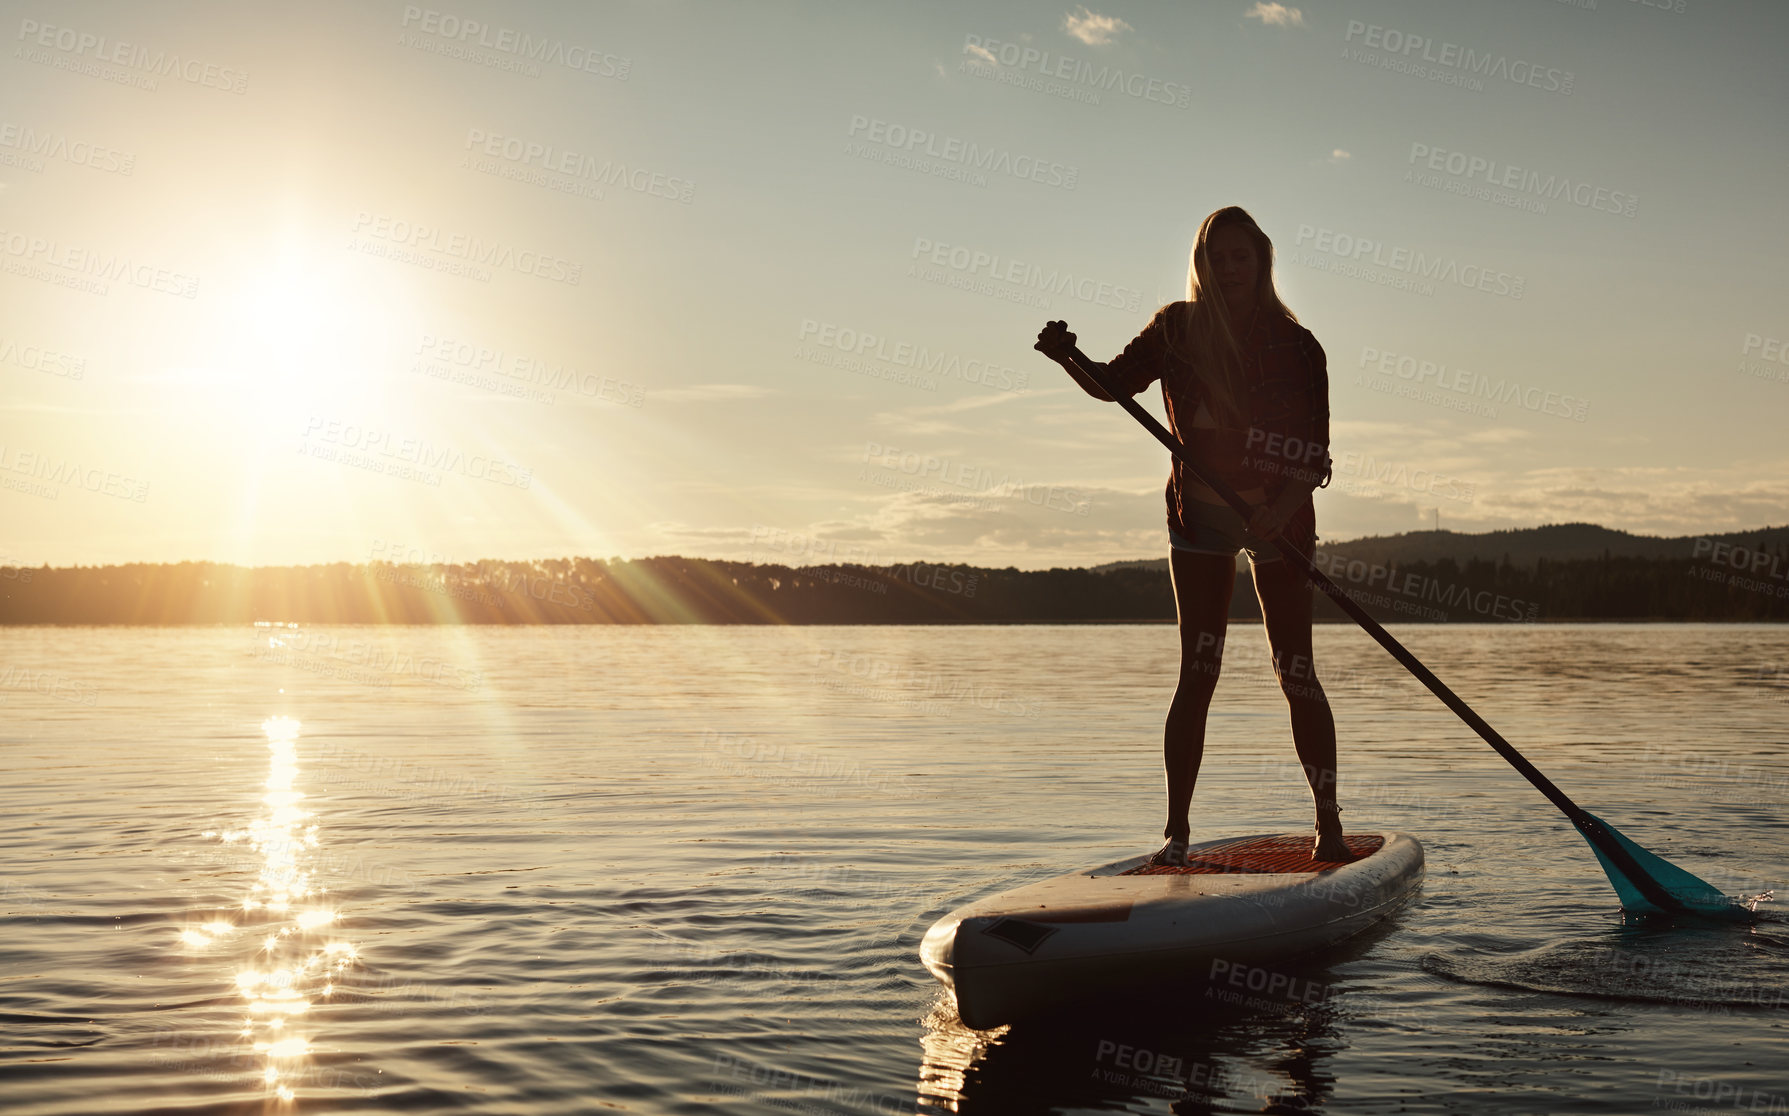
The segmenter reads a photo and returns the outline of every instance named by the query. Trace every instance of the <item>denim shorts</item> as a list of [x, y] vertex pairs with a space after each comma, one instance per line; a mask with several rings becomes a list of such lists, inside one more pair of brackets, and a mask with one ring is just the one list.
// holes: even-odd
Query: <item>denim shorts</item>
[[1247, 533], [1244, 519], [1227, 505], [1216, 505], [1189, 499], [1183, 505], [1182, 521], [1189, 533], [1184, 534], [1170, 525], [1168, 531], [1172, 550], [1234, 558], [1239, 551], [1246, 552], [1252, 565], [1283, 560], [1275, 548]]

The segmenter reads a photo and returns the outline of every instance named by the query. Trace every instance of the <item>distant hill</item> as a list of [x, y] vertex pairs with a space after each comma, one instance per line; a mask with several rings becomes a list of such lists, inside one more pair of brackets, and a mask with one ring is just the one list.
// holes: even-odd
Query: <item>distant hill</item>
[[[1527, 570], [1535, 567], [1537, 560], [1564, 561], [1609, 558], [1676, 559], [1705, 558], [1715, 542], [1771, 552], [1789, 543], [1789, 526], [1771, 527], [1714, 535], [1665, 537], [1640, 535], [1587, 523], [1573, 523], [1473, 534], [1449, 531], [1420, 531], [1339, 541], [1319, 540], [1319, 550], [1382, 565], [1434, 564], [1448, 559], [1460, 567], [1474, 561], [1504, 562]], [[1167, 570], [1167, 557], [1106, 563], [1091, 569], [1101, 573], [1121, 569]], [[1709, 540], [1700, 556], [1696, 551], [1699, 540]]]
[[[252, 568], [206, 563], [49, 568], [0, 565], [0, 624], [269, 624], [279, 627], [319, 624], [857, 624], [1173, 622], [1176, 608], [1165, 558], [1084, 569], [1019, 570], [931, 564], [782, 566], [671, 556], [624, 561], [577, 558], [436, 565], [360, 564]], [[1364, 610], [1385, 621], [1683, 620], [1789, 621], [1789, 528], [1769, 528], [1710, 537], [1656, 538], [1580, 524], [1478, 534], [1422, 532], [1321, 545], [1316, 558], [1323, 571]], [[1244, 563], [1230, 595], [1231, 619], [1258, 618], [1256, 595]], [[1316, 599], [1316, 619], [1342, 622], [1344, 613], [1328, 597]]]

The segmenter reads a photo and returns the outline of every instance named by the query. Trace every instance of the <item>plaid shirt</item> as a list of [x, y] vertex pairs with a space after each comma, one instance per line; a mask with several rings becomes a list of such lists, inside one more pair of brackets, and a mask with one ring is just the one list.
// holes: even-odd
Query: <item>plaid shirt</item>
[[[1327, 484], [1330, 475], [1328, 386], [1325, 353], [1315, 337], [1298, 323], [1257, 314], [1247, 335], [1240, 338], [1247, 395], [1248, 428], [1194, 427], [1193, 419], [1208, 393], [1189, 363], [1167, 345], [1167, 329], [1174, 320], [1177, 337], [1186, 304], [1178, 301], [1160, 309], [1142, 332], [1106, 366], [1111, 380], [1133, 396], [1160, 379], [1170, 429], [1206, 471], [1217, 475], [1239, 492], [1261, 487], [1273, 501], [1288, 483], [1299, 481], [1315, 487]], [[1182, 527], [1186, 479], [1182, 462], [1175, 457], [1166, 495], [1170, 524]]]

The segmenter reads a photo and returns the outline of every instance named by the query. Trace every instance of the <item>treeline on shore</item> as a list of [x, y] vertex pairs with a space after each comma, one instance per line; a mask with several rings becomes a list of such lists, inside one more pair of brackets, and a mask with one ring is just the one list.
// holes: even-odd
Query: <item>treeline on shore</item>
[[[804, 568], [676, 557], [629, 561], [586, 559], [432, 565], [374, 563], [252, 568], [206, 563], [154, 564], [56, 568], [0, 567], [0, 623], [183, 625], [268, 622], [311, 624], [657, 624], [661, 623], [790, 624], [1152, 622], [1176, 618], [1167, 570], [1142, 566], [1027, 571], [918, 563], [886, 566], [822, 565]], [[1317, 565], [1379, 620], [1508, 623], [1581, 620], [1779, 621], [1789, 619], [1789, 557], [1780, 545], [1773, 550], [1719, 549], [1693, 557], [1603, 557], [1567, 559], [1380, 562], [1350, 555], [1345, 543], [1316, 554]], [[1232, 595], [1231, 618], [1259, 617], [1245, 562]], [[1319, 595], [1318, 619], [1343, 619], [1341, 609]]]

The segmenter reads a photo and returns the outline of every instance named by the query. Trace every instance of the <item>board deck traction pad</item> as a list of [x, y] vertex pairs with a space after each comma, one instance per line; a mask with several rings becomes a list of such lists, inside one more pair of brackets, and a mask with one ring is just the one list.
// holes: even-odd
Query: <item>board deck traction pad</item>
[[[1196, 850], [1189, 850], [1189, 864], [1185, 866], [1154, 866], [1146, 864], [1125, 871], [1120, 875], [1253, 874], [1284, 874], [1328, 871], [1354, 861], [1315, 861], [1310, 858], [1313, 835], [1285, 835], [1238, 839]], [[1384, 846], [1384, 837], [1379, 835], [1345, 836], [1345, 843], [1356, 859], [1368, 857]]]

